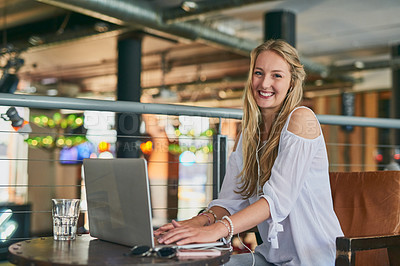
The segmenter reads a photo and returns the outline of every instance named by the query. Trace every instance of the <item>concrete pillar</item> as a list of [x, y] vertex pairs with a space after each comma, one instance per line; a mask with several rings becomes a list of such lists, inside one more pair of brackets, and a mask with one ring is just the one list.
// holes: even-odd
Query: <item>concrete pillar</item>
[[[400, 119], [400, 69], [398, 68], [392, 68], [392, 95], [390, 104], [391, 106], [391, 117], [393, 118]], [[397, 45], [392, 46], [391, 50], [392, 60], [396, 59], [400, 57], [400, 44], [395, 44]], [[400, 145], [400, 130], [395, 130], [394, 137], [392, 140], [394, 145]]]
[[[130, 35], [121, 36], [118, 42], [118, 70], [117, 93], [117, 101], [125, 101], [140, 102], [141, 92], [141, 65], [142, 43], [142, 37], [138, 34], [128, 34]], [[140, 145], [139, 132], [141, 121], [141, 115], [132, 113], [118, 113], [116, 117], [117, 136], [117, 149], [116, 154], [118, 158], [138, 158], [140, 155]]]
[[294, 47], [296, 46], [296, 20], [295, 22], [296, 17], [294, 13], [287, 11], [279, 10], [281, 11], [274, 11], [266, 13], [264, 18], [264, 40], [275, 39], [282, 39], [286, 41]]

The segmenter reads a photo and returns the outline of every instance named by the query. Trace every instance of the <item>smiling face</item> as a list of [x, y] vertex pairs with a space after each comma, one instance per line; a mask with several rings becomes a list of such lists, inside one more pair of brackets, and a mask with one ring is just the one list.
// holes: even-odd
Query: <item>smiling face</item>
[[254, 99], [264, 115], [272, 114], [277, 112], [284, 100], [290, 87], [291, 79], [290, 66], [281, 56], [274, 52], [269, 50], [261, 53], [257, 57], [252, 75], [252, 88]]

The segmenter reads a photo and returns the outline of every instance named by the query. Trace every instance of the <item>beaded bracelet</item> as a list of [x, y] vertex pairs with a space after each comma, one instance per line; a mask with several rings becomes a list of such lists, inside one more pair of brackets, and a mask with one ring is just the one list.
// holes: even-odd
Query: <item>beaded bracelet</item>
[[197, 215], [199, 216], [203, 215], [207, 217], [208, 220], [207, 225], [207, 226], [211, 224], [211, 219], [209, 215], [206, 214], [208, 213], [203, 212]]
[[222, 220], [217, 220], [216, 223], [219, 222], [221, 223], [227, 228], [228, 232], [228, 237], [230, 234], [230, 228], [229, 224]]
[[226, 240], [229, 243], [231, 240], [233, 236], [234, 232], [234, 226], [232, 220], [231, 221], [230, 217], [226, 216], [223, 216], [221, 220], [226, 219], [229, 223], [230, 227], [229, 234]]
[[214, 218], [214, 222], [218, 221], [217, 220], [217, 215], [210, 209], [206, 209], [205, 213], [206, 212], [212, 214]]
[[[214, 224], [217, 220], [217, 217], [215, 213], [210, 209], [206, 209], [202, 212], [200, 213], [210, 213], [214, 218]], [[211, 225], [211, 220], [210, 223]]]

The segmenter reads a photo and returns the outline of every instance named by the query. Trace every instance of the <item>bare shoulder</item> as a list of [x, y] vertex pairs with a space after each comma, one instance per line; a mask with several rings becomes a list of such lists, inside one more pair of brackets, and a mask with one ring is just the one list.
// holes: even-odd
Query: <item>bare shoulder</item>
[[320, 129], [319, 123], [313, 112], [307, 108], [298, 108], [293, 112], [289, 122], [288, 128], [287, 130], [298, 136], [308, 139], [312, 139], [316, 138], [321, 134]]

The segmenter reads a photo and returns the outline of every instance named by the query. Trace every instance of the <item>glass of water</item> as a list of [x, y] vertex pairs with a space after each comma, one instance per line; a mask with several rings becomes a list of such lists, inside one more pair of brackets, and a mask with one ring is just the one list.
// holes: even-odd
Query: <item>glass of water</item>
[[80, 206], [80, 199], [52, 199], [52, 206], [53, 228], [54, 240], [74, 240], [76, 237], [77, 228], [77, 224], [79, 216]]

